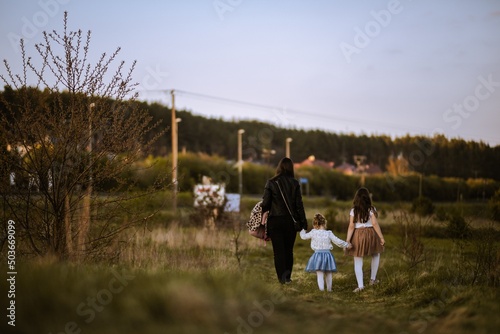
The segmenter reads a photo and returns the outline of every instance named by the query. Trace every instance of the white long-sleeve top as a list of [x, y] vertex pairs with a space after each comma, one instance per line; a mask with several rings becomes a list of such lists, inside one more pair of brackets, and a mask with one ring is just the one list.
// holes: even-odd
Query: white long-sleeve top
[[[363, 223], [359, 222], [355, 222], [354, 226], [357, 228], [373, 227], [373, 225], [371, 221], [371, 217], [375, 214], [374, 213], [371, 209], [369, 214], [370, 218], [367, 222]], [[350, 213], [350, 216], [354, 217], [354, 209], [351, 209], [349, 215]]]
[[339, 247], [343, 248], [348, 246], [347, 242], [340, 239], [334, 235], [332, 231], [329, 230], [313, 229], [309, 232], [306, 232], [304, 229], [300, 231], [300, 237], [304, 240], [311, 239], [311, 248], [316, 251], [317, 250], [329, 250], [333, 249], [332, 242]]

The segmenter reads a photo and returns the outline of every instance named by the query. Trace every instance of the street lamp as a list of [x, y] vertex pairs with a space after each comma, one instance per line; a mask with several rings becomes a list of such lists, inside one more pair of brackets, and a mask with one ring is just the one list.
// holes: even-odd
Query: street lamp
[[175, 215], [177, 208], [177, 189], [178, 191], [177, 182], [177, 175], [178, 153], [178, 142], [177, 123], [181, 120], [178, 118], [176, 118], [175, 107], [175, 99], [174, 90], [171, 91], [172, 105], [171, 115], [172, 143], [172, 185], [173, 183], [172, 192], [172, 207]]
[[285, 156], [288, 158], [290, 158], [290, 144], [293, 140], [293, 139], [289, 137], [287, 138], [286, 139], [286, 152]]
[[183, 120], [180, 118], [175, 118], [172, 128], [173, 133], [175, 133], [175, 138], [173, 135], [172, 150], [173, 169], [172, 173], [173, 193], [174, 199], [173, 203], [174, 213], [177, 208], [177, 203], [178, 181], [178, 123]]
[[262, 151], [262, 156], [265, 160], [268, 165], [270, 162], [270, 158], [276, 154], [276, 151], [273, 149], [269, 149], [263, 148]]
[[242, 194], [242, 167], [243, 163], [242, 156], [242, 136], [245, 131], [246, 130], [240, 129], [238, 131], [238, 164], [239, 184], [239, 191], [240, 197]]

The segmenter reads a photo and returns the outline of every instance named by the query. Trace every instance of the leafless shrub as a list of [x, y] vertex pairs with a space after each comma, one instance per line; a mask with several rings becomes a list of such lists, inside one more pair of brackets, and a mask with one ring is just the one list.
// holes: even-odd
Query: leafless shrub
[[416, 219], [414, 215], [407, 214], [406, 212], [402, 212], [399, 214], [394, 216], [394, 219], [398, 227], [398, 230], [400, 243], [399, 247], [405, 261], [410, 269], [415, 267], [426, 260], [426, 254], [422, 238], [423, 228], [421, 218]]
[[[22, 74], [15, 74], [4, 59], [6, 74], [0, 75], [6, 86], [4, 92], [0, 92], [0, 143], [2, 147], [0, 158], [1, 183], [0, 190], [6, 213], [21, 227], [18, 232], [29, 253], [40, 255], [51, 253], [61, 258], [78, 259], [98, 254], [112, 243], [120, 232], [147, 219], [151, 212], [140, 212], [126, 203], [132, 199], [146, 197], [151, 192], [135, 193], [126, 191], [133, 181], [126, 177], [134, 167], [134, 163], [143, 157], [148, 148], [162, 133], [146, 140], [147, 134], [159, 124], [152, 124], [148, 113], [136, 104], [132, 76], [135, 62], [127, 69], [123, 61], [116, 63], [120, 48], [109, 55], [104, 52], [95, 64], [91, 64], [90, 44], [91, 34], [68, 30], [68, 16], [65, 12], [63, 33], [43, 32], [43, 43], [35, 45], [37, 60], [32, 59], [21, 40]], [[155, 186], [158, 191], [165, 185], [165, 179], [160, 178]]]
[[500, 249], [498, 243], [498, 232], [493, 225], [486, 228], [470, 229], [467, 238], [453, 238], [454, 248], [453, 250], [454, 258], [453, 268], [457, 271], [456, 280], [462, 284], [469, 285], [483, 285], [496, 287], [500, 285]]

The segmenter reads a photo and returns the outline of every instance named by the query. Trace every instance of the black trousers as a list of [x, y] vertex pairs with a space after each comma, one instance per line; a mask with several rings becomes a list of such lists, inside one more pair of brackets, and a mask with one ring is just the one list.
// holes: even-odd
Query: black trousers
[[268, 234], [271, 239], [273, 248], [274, 257], [274, 261], [277, 277], [280, 282], [283, 283], [290, 281], [294, 262], [293, 253], [293, 249], [297, 233], [294, 228], [293, 221], [290, 216], [274, 216], [268, 218]]

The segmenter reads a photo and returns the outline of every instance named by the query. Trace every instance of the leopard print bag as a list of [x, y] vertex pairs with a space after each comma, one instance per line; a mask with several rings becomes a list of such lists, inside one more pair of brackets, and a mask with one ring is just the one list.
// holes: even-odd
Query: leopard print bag
[[262, 201], [259, 201], [254, 207], [251, 212], [249, 221], [246, 224], [247, 227], [251, 236], [267, 241], [271, 239], [267, 235], [267, 218], [268, 212], [262, 214], [262, 209], [261, 205]]

